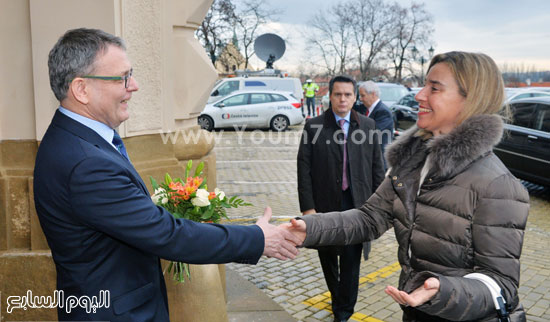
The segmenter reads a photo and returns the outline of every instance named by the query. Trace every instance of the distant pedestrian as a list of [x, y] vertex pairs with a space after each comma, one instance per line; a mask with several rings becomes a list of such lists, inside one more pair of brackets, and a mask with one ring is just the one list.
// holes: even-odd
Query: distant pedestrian
[[305, 84], [303, 85], [304, 95], [306, 98], [306, 103], [308, 110], [308, 115], [309, 117], [317, 115], [315, 113], [315, 95], [319, 90], [319, 86], [310, 79], [307, 79]]

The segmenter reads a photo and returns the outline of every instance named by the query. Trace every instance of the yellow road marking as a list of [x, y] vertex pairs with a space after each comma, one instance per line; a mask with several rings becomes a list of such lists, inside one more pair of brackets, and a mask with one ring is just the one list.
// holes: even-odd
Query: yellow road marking
[[[399, 261], [392, 264], [384, 267], [383, 267], [376, 271], [368, 274], [363, 277], [359, 278], [359, 289], [367, 283], [372, 283], [379, 279], [383, 279], [386, 278], [395, 272], [400, 270]], [[305, 305], [314, 307], [320, 310], [324, 310], [332, 313], [331, 304], [330, 306], [331, 297], [330, 292], [328, 291], [310, 298], [301, 303]], [[385, 322], [375, 318], [364, 314], [359, 312], [355, 312], [349, 319], [356, 321], [369, 322]]]

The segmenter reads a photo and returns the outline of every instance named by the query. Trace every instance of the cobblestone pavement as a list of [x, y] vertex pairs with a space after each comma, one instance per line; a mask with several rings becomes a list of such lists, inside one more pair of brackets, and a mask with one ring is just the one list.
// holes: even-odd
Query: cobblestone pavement
[[[216, 132], [217, 182], [219, 187], [229, 195], [240, 195], [255, 206], [229, 210], [230, 222], [242, 224], [253, 223], [267, 204], [273, 208], [273, 221], [286, 222], [289, 218], [299, 214], [296, 178], [296, 157], [302, 126], [294, 126], [289, 131], [279, 134], [268, 131]], [[255, 266], [235, 264], [227, 264], [261, 289], [283, 307], [299, 321], [332, 321], [333, 317], [330, 308], [330, 294], [326, 286], [316, 250], [302, 249], [298, 258], [292, 261], [282, 261], [264, 258]], [[523, 248], [520, 293], [522, 302], [528, 314], [528, 321], [550, 321], [550, 189], [526, 184], [531, 194], [531, 209]], [[397, 285], [399, 272], [397, 261], [397, 245], [392, 229], [373, 243], [369, 261], [362, 261], [358, 301], [355, 307], [356, 312], [350, 320], [357, 321], [401, 321], [401, 311], [398, 305], [382, 291], [388, 285]]]

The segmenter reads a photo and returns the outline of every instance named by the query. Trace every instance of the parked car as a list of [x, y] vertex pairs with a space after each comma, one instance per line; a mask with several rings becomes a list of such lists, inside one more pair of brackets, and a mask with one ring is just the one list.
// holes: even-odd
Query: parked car
[[298, 78], [267, 76], [259, 76], [255, 77], [234, 77], [221, 79], [217, 81], [212, 90], [207, 103], [212, 103], [236, 91], [250, 90], [267, 91], [265, 90], [292, 92], [295, 98], [299, 100], [303, 99], [303, 91], [301, 82]]
[[382, 102], [388, 106], [390, 106], [397, 102], [401, 98], [409, 92], [406, 87], [400, 84], [394, 83], [379, 83], [381, 82], [375, 84], [377, 84], [380, 90], [380, 98]]
[[221, 128], [237, 126], [247, 126], [247, 128], [270, 128], [275, 131], [284, 131], [291, 125], [300, 124], [304, 119], [301, 112], [302, 103], [291, 93], [287, 92], [271, 91], [238, 91], [207, 105], [198, 119], [198, 124], [204, 129], [210, 131], [215, 128]]
[[415, 96], [419, 90], [412, 90], [403, 96], [394, 104], [389, 107], [392, 113], [394, 121], [394, 127], [395, 135], [398, 135], [412, 126], [416, 124], [417, 118], [418, 109], [419, 103], [415, 100]]
[[515, 101], [510, 104], [513, 112], [513, 119], [511, 124], [505, 124], [505, 134], [502, 140], [494, 149], [495, 154], [499, 157], [512, 173], [519, 178], [546, 186], [550, 186], [550, 97], [539, 97]]

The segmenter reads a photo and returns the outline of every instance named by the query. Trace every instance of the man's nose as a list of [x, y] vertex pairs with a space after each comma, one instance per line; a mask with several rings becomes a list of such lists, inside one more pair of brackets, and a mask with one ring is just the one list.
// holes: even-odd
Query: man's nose
[[133, 75], [131, 78], [130, 76], [129, 82], [130, 82], [127, 90], [130, 91], [135, 91], [139, 90], [139, 85], [135, 77]]

